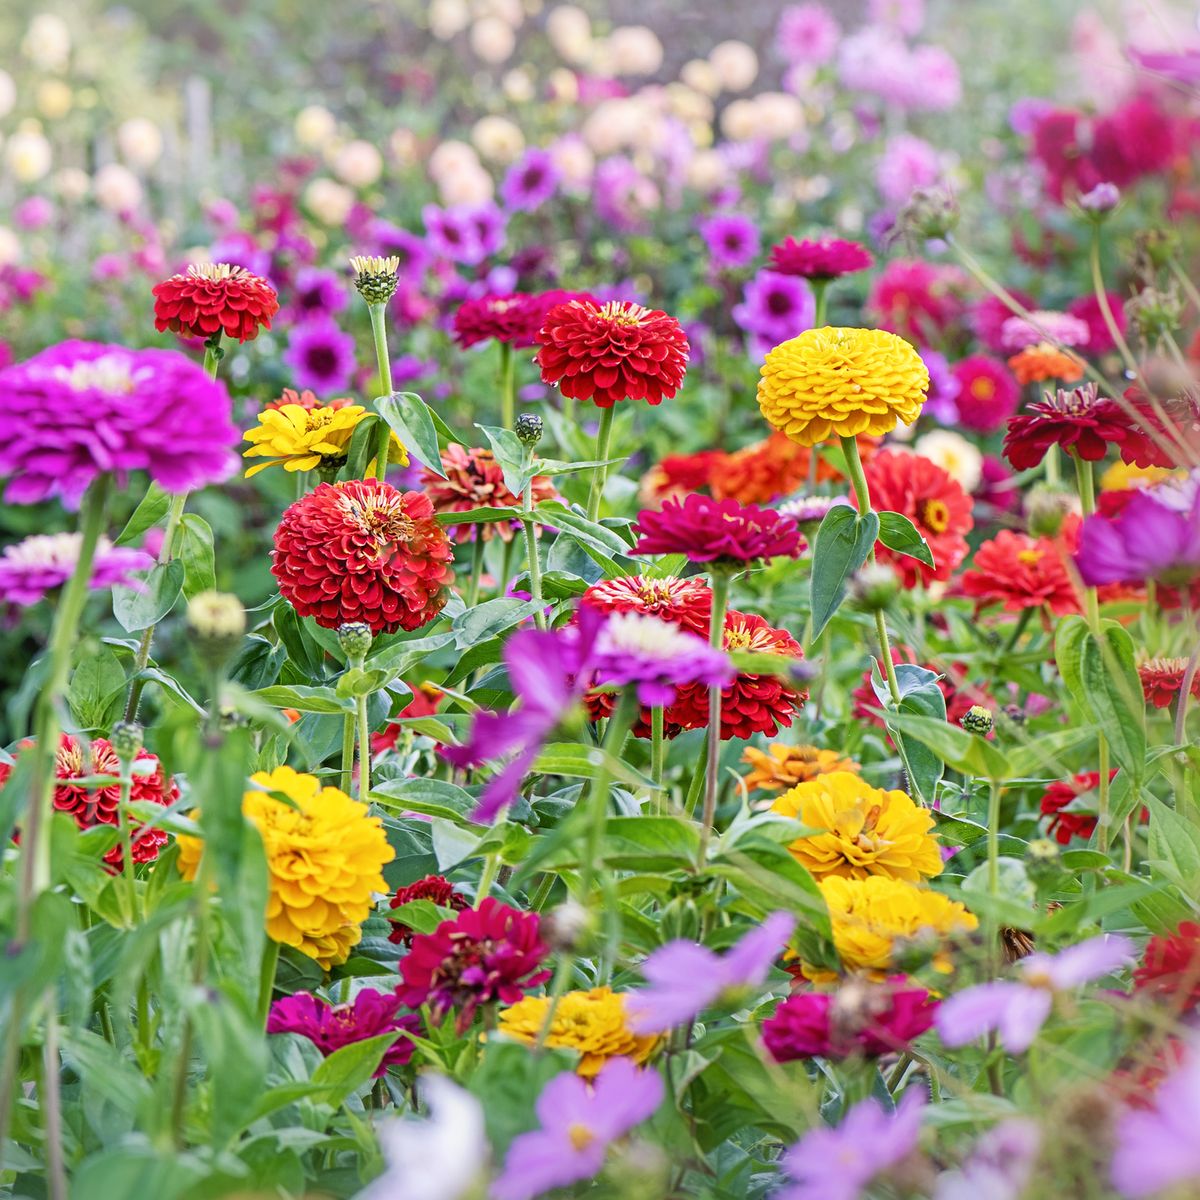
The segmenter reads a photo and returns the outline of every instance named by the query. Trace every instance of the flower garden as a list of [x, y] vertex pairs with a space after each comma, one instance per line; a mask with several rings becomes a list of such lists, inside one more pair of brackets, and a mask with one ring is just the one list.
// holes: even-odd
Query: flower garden
[[0, 1143], [0, 1195], [38, 1200], [709, 1198], [713, 1200], [1021, 1200], [1200, 1196], [1200, 289], [1200, 26], [1183, 0], [1097, 5], [885, 0], [631, 9], [538, 0], [112, 6], [86, 1], [0, 11]]

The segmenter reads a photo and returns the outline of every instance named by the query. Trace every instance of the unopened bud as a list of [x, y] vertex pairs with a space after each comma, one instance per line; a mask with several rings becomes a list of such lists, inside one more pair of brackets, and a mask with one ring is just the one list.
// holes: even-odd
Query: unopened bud
[[1038, 838], [1029, 842], [1026, 849], [1029, 859], [1034, 862], [1051, 862], [1057, 859], [1060, 853], [1059, 847], [1053, 840], [1046, 838]]
[[386, 303], [394, 294], [398, 285], [397, 274], [401, 260], [396, 256], [385, 257], [375, 256], [355, 256], [350, 259], [350, 264], [355, 274], [354, 283], [361, 296], [370, 305]]
[[1025, 504], [1028, 530], [1033, 537], [1054, 537], [1058, 535], [1066, 518], [1070, 513], [1078, 511], [1078, 500], [1074, 495], [1058, 487], [1044, 484], [1035, 486], [1028, 495]]
[[974, 705], [960, 718], [960, 724], [964, 730], [970, 733], [985, 735], [992, 731], [994, 723], [993, 713], [983, 705]]
[[952, 195], [944, 189], [933, 187], [920, 187], [915, 189], [897, 216], [896, 230], [911, 241], [922, 241], [944, 238], [956, 227], [960, 214], [958, 206]]
[[217, 726], [220, 732], [229, 733], [248, 724], [248, 718], [231, 705], [221, 705], [218, 709], [218, 717]]
[[515, 431], [518, 438], [524, 445], [532, 447], [540, 441], [543, 433], [543, 422], [540, 416], [530, 413], [522, 413], [517, 418], [515, 424]]
[[1120, 203], [1120, 192], [1117, 186], [1110, 182], [1101, 182], [1087, 192], [1078, 197], [1078, 206], [1094, 219], [1102, 220]]
[[343, 623], [337, 630], [338, 643], [350, 661], [360, 661], [365, 658], [371, 647], [373, 639], [373, 635], [370, 626], [363, 622]]
[[246, 630], [246, 614], [241, 601], [234, 595], [207, 589], [193, 596], [187, 606], [186, 623], [194, 634], [198, 652], [203, 659], [215, 667], [221, 666], [237, 649]]
[[807, 537], [812, 537], [831, 508], [838, 506], [850, 507], [849, 501], [844, 497], [838, 496], [802, 495], [779, 505], [778, 512], [793, 518]]
[[124, 763], [132, 762], [142, 748], [144, 740], [144, 729], [140, 723], [133, 721], [122, 721], [114, 725], [110, 732], [109, 740], [119, 760]]
[[574, 899], [569, 899], [543, 917], [540, 928], [544, 937], [553, 950], [565, 952], [574, 952], [580, 945], [585, 936], [593, 926], [594, 922], [591, 914], [588, 909]]
[[1124, 309], [1129, 321], [1136, 326], [1142, 339], [1148, 346], [1153, 347], [1178, 329], [1183, 315], [1184, 305], [1174, 282], [1164, 289], [1149, 287], [1125, 302]]
[[896, 598], [900, 585], [897, 575], [891, 566], [881, 563], [866, 563], [855, 575], [851, 581], [849, 590], [852, 604], [861, 611], [874, 612], [887, 609]]

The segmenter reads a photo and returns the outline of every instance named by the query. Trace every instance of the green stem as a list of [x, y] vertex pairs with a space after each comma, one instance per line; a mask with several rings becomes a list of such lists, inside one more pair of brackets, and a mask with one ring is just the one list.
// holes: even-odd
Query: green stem
[[987, 831], [987, 879], [989, 896], [996, 898], [999, 893], [999, 832], [1001, 789], [998, 781], [992, 780], [990, 784], [988, 808]]
[[1190, 694], [1200, 661], [1200, 641], [1198, 641], [1185, 670], [1181, 685], [1181, 689], [1177, 704], [1174, 734], [1176, 746], [1183, 746], [1186, 733], [1186, 723]]
[[369, 802], [371, 762], [370, 737], [370, 727], [368, 713], [368, 696], [360, 695], [356, 700], [358, 735], [359, 785], [358, 798], [361, 803], [365, 804]]
[[665, 715], [662, 705], [651, 706], [651, 779], [660, 794], [656, 798], [656, 807], [665, 812], [665, 805], [662, 793], [665, 762]]
[[689, 817], [694, 815], [704, 788], [708, 754], [709, 732], [706, 727], [701, 748], [694, 767], [685, 798], [684, 807]]
[[493, 851], [485, 856], [483, 869], [477, 889], [474, 907], [478, 908], [489, 894], [499, 869], [499, 854]]
[[1015, 624], [1012, 632], [1005, 644], [1001, 653], [1002, 658], [1007, 658], [1015, 649], [1031, 618], [1036, 610], [1032, 608], [1026, 608], [1022, 612]]
[[137, 918], [137, 904], [133, 854], [133, 841], [131, 823], [128, 807], [131, 797], [132, 779], [131, 770], [133, 761], [120, 758], [119, 763], [119, 790], [118, 823], [122, 853], [120, 901], [122, 916], [127, 928], [133, 928]]
[[479, 597], [484, 556], [485, 543], [481, 527], [476, 527], [472, 544], [471, 565], [467, 591], [464, 601], [467, 608], [475, 607]]
[[601, 410], [600, 421], [597, 437], [595, 458], [602, 464], [594, 468], [589, 496], [587, 511], [587, 519], [594, 522], [598, 520], [602, 496], [608, 472], [606, 461], [609, 457], [612, 428], [616, 410], [615, 405]]
[[638, 711], [637, 699], [629, 688], [622, 693], [607, 727], [602, 745], [603, 754], [597, 766], [589, 789], [587, 814], [588, 824], [584, 857], [580, 871], [580, 901], [586, 904], [590, 897], [595, 879], [603, 869], [603, 843], [611, 784], [611, 777], [608, 766], [609, 756], [618, 754]]
[[[722, 686], [710, 686], [709, 691], [708, 738], [706, 759], [704, 805], [702, 813], [698, 861], [703, 867], [716, 814], [721, 733]], [[716, 570], [711, 575], [712, 604], [710, 622], [710, 645], [717, 650], [723, 650], [725, 622], [730, 586], [730, 576], [726, 571]]]
[[346, 713], [343, 723], [343, 734], [339, 783], [340, 790], [346, 794], [350, 795], [353, 785], [353, 768], [355, 749], [355, 729], [356, 723], [354, 714]]
[[[522, 493], [522, 514], [521, 521], [524, 534], [531, 599], [537, 606], [534, 616], [535, 624], [538, 629], [546, 629], [546, 623], [542, 585], [542, 575], [538, 547], [537, 529], [532, 517], [533, 489], [531, 479]], [[524, 449], [527, 468], [532, 464], [533, 448], [527, 445]]]
[[1114, 317], [1104, 282], [1101, 261], [1101, 227], [1098, 222], [1093, 224], [1089, 258], [1094, 292], [1103, 321], [1112, 340], [1117, 347], [1130, 378], [1136, 379], [1139, 374], [1138, 365]]
[[268, 938], [264, 947], [260, 970], [257, 1014], [260, 1027], [265, 1029], [271, 1006], [274, 984], [280, 952], [280, 944]]
[[553, 889], [556, 878], [554, 873], [548, 871], [542, 875], [536, 890], [532, 895], [529, 902], [530, 911], [540, 912], [548, 900]]
[[43, 1117], [44, 1141], [47, 1163], [47, 1190], [50, 1200], [67, 1200], [68, 1186], [63, 1147], [63, 1131], [60, 1082], [61, 1066], [58, 1042], [58, 1015], [53, 1001], [48, 1009], [45, 1021], [43, 1052], [43, 1096], [39, 1096]]
[[501, 426], [505, 429], [513, 429], [516, 420], [515, 361], [512, 346], [507, 342], [500, 342]]
[[826, 322], [826, 315], [828, 280], [816, 280], [811, 283], [814, 300], [814, 328], [822, 328]]
[[[389, 353], [387, 342], [385, 319], [386, 303], [371, 303], [368, 307], [382, 396], [391, 396], [393, 389]], [[381, 417], [377, 434], [374, 476], [382, 481], [386, 476], [391, 435], [390, 426]]]

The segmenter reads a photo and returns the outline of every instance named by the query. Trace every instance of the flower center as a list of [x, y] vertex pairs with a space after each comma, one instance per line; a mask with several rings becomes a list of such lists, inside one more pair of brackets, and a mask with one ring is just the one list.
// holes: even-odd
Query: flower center
[[640, 305], [618, 301], [609, 301], [600, 308], [598, 315], [600, 319], [621, 326], [634, 326], [641, 325], [649, 310]]
[[919, 502], [916, 510], [919, 521], [931, 532], [940, 534], [948, 528], [950, 516], [948, 506], [944, 501], [934, 498], [926, 498]]
[[80, 362], [71, 367], [59, 367], [54, 370], [55, 378], [67, 384], [73, 391], [98, 390], [112, 394], [131, 394], [135, 387], [135, 379], [129, 358], [120, 354], [110, 354], [88, 362]]
[[596, 1140], [595, 1135], [588, 1127], [576, 1121], [569, 1126], [567, 1132], [568, 1138], [572, 1146], [578, 1153], [586, 1149]]
[[334, 410], [327, 408], [321, 408], [308, 411], [306, 415], [306, 432], [313, 432], [324, 428], [333, 422]]
[[188, 265], [187, 274], [190, 278], [203, 279], [209, 281], [240, 280], [250, 277], [250, 272], [243, 267], [225, 263], [203, 263]]
[[1018, 552], [1017, 557], [1018, 561], [1027, 566], [1035, 566], [1040, 563], [1043, 555], [1043, 551], [1031, 548]]
[[970, 392], [974, 399], [985, 401], [994, 398], [996, 390], [995, 384], [991, 379], [984, 377], [978, 377], [971, 382]]
[[411, 521], [398, 504], [381, 498], [372, 498], [362, 501], [342, 493], [341, 502], [351, 517], [359, 523], [363, 530], [375, 538], [377, 553], [382, 554], [389, 545], [411, 541], [415, 531]]

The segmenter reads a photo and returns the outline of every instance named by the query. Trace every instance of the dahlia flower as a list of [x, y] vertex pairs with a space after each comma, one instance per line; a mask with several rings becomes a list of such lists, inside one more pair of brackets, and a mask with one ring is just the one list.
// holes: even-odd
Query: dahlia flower
[[[1180, 694], [1189, 661], [1184, 658], [1168, 658], [1156, 657], [1137, 664], [1137, 668], [1145, 700], [1156, 709], [1168, 708]], [[1200, 699], [1200, 671], [1192, 680], [1190, 695]]]
[[[245, 440], [252, 444], [242, 457], [266, 457], [267, 461], [255, 464], [246, 471], [246, 478], [252, 477], [271, 466], [282, 466], [286, 471], [335, 470], [345, 463], [354, 429], [367, 413], [364, 407], [352, 404], [307, 407], [299, 403], [266, 408], [258, 414], [258, 425], [245, 433]], [[408, 462], [406, 450], [393, 433], [389, 460], [405, 466]]]
[[500, 1002], [510, 1006], [522, 998], [525, 992], [549, 980], [551, 972], [540, 967], [549, 950], [539, 934], [540, 919], [536, 912], [522, 912], [487, 896], [476, 909], [466, 909], [438, 925], [432, 934], [414, 934], [409, 952], [399, 962], [401, 982], [397, 990], [404, 1003], [415, 1009], [429, 1003], [434, 1020], [440, 1022], [450, 1011], [456, 1012], [456, 1027], [460, 1034], [470, 1025], [479, 1006]]
[[[5, 548], [0, 555], [0, 602], [26, 607], [35, 604], [64, 585], [74, 575], [83, 535], [76, 533], [33, 535]], [[88, 586], [92, 590], [105, 590], [115, 586], [138, 587], [139, 583], [131, 574], [151, 568], [155, 561], [149, 554], [132, 548], [114, 547], [102, 537], [96, 548]]]
[[500, 185], [500, 195], [508, 211], [534, 211], [556, 194], [562, 175], [553, 157], [548, 151], [531, 146], [509, 169]]
[[346, 623], [366, 622], [374, 634], [416, 629], [434, 619], [445, 604], [452, 579], [453, 547], [437, 522], [428, 496], [418, 492], [403, 493], [380, 480], [352, 480], [337, 484], [322, 483], [287, 509], [275, 533], [272, 572], [283, 596], [301, 616], [312, 616], [322, 627], [335, 628]]
[[801, 445], [813, 446], [832, 437], [855, 437], [861, 434], [883, 435], [899, 423], [912, 424], [920, 414], [929, 383], [928, 371], [916, 351], [901, 338], [885, 331], [829, 327], [810, 330], [773, 348], [767, 355], [759, 374], [758, 403], [767, 422]]
[[[559, 999], [543, 1043], [552, 1048], [576, 1049], [581, 1055], [575, 1073], [587, 1079], [593, 1079], [611, 1059], [620, 1057], [642, 1066], [660, 1041], [656, 1035], [638, 1035], [630, 1029], [625, 993], [617, 993], [606, 986], [567, 992]], [[552, 1000], [549, 996], [526, 996], [498, 1014], [498, 1031], [530, 1046], [539, 1044]]]
[[[456, 443], [448, 446], [441, 453], [442, 476], [426, 466], [422, 471], [419, 482], [437, 514], [464, 512], [483, 507], [521, 509], [522, 498], [512, 493], [504, 482], [504, 474], [491, 449], [476, 448], [470, 449]], [[514, 516], [514, 520], [449, 526], [447, 534], [456, 541], [482, 539], [486, 541], [498, 536], [505, 542], [511, 541], [521, 522]], [[529, 483], [532, 503], [560, 498], [553, 482], [548, 476], [534, 476]]]
[[770, 808], [773, 813], [796, 820], [809, 831], [787, 846], [793, 857], [818, 881], [829, 876], [860, 880], [875, 875], [916, 883], [941, 873], [943, 865], [938, 841], [930, 832], [934, 825], [934, 816], [903, 791], [876, 789], [851, 772], [833, 772], [799, 784], [776, 799]]
[[867, 249], [858, 243], [834, 237], [798, 240], [789, 237], [772, 248], [770, 254], [770, 268], [779, 274], [799, 276], [815, 282], [826, 282], [844, 275], [868, 269], [875, 263], [873, 257]]
[[1200, 925], [1192, 921], [1181, 921], [1172, 933], [1149, 938], [1143, 951], [1141, 963], [1133, 972], [1133, 982], [1136, 992], [1163, 1001], [1178, 1012], [1188, 1012], [1200, 1005]]
[[237, 466], [232, 449], [241, 436], [230, 418], [230, 402], [226, 389], [178, 351], [130, 350], [119, 346], [68, 340], [0, 372], [0, 390], [6, 398], [0, 408], [0, 476], [11, 479], [3, 496], [10, 503], [33, 504], [57, 495], [69, 509], [77, 508], [86, 488], [101, 474], [112, 473], [124, 487], [130, 472], [144, 469], [165, 491], [184, 492], [226, 479]]
[[999, 602], [1007, 612], [1021, 612], [1044, 607], [1057, 616], [1081, 612], [1080, 598], [1066, 566], [1063, 545], [1049, 538], [1035, 538], [1023, 533], [1002, 529], [995, 537], [984, 542], [977, 549], [971, 568], [964, 573], [960, 582], [962, 594], [975, 599], [979, 608]]
[[154, 297], [155, 328], [160, 332], [170, 330], [184, 336], [208, 340], [222, 333], [241, 342], [255, 339], [260, 328], [271, 329], [271, 319], [279, 309], [278, 297], [268, 281], [241, 267], [223, 263], [191, 264], [184, 273], [176, 274], [157, 284], [152, 290]]
[[703, 580], [695, 577], [684, 579], [673, 577], [650, 579], [640, 576], [628, 576], [600, 581], [589, 586], [580, 598], [580, 605], [592, 607], [604, 613], [636, 612], [654, 616], [702, 637], [707, 637], [709, 632], [712, 600], [711, 588]]
[[1043, 401], [1034, 403], [1010, 419], [1004, 443], [1004, 454], [1016, 470], [1027, 470], [1041, 463], [1050, 447], [1055, 444], [1089, 462], [1102, 460], [1106, 456], [1110, 443], [1124, 443], [1130, 422], [1114, 400], [1099, 396], [1095, 384], [1090, 384], [1068, 391], [1060, 389], [1054, 394], [1046, 393]]
[[[268, 772], [256, 772], [250, 779], [257, 787], [244, 793], [242, 811], [262, 837], [268, 870], [267, 935], [274, 941], [291, 946], [326, 968], [345, 961], [361, 937], [361, 925], [374, 909], [374, 894], [388, 891], [381, 869], [395, 857], [379, 818], [368, 815], [368, 808], [334, 787], [323, 787], [316, 777], [282, 766]], [[195, 880], [204, 846], [200, 839], [179, 835], [179, 868], [185, 879]], [[273, 791], [286, 796], [290, 804], [272, 796]]]
[[762, 1024], [763, 1043], [777, 1063], [818, 1056], [833, 1059], [855, 1056], [874, 1057], [904, 1051], [911, 1042], [932, 1026], [938, 1003], [927, 989], [917, 986], [905, 986], [903, 979], [875, 983], [845, 983], [835, 992], [804, 991], [788, 996]]
[[365, 987], [357, 992], [352, 1002], [333, 1005], [308, 992], [295, 993], [271, 1003], [266, 1030], [270, 1034], [295, 1033], [310, 1040], [325, 1057], [344, 1047], [383, 1034], [399, 1031], [400, 1035], [385, 1052], [373, 1077], [382, 1077], [390, 1067], [404, 1065], [411, 1060], [416, 1046], [408, 1035], [423, 1033], [420, 1017], [415, 1014], [399, 1012], [403, 1004], [397, 995]]
[[742, 302], [733, 307], [730, 314], [738, 327], [751, 336], [750, 351], [762, 355], [771, 347], [811, 328], [815, 319], [815, 300], [808, 284], [802, 279], [768, 270], [761, 270], [744, 284]]
[[804, 541], [795, 522], [775, 511], [740, 505], [732, 500], [720, 501], [692, 493], [682, 501], [667, 499], [660, 510], [642, 510], [632, 531], [639, 536], [632, 552], [637, 555], [684, 554], [691, 562], [709, 562], [722, 566], [742, 565], [776, 557], [799, 557]]
[[[425, 900], [438, 906], [460, 912], [470, 907], [468, 898], [456, 891], [453, 884], [442, 875], [430, 875], [398, 889], [389, 902], [389, 907], [395, 909], [416, 901]], [[389, 918], [392, 928], [388, 936], [391, 942], [410, 947], [415, 931], [400, 920]]]
[[[71, 814], [81, 831], [104, 825], [119, 827], [120, 761], [108, 739], [97, 738], [87, 744], [65, 732], [60, 737], [54, 765], [56, 782], [53, 795], [53, 809]], [[131, 801], [154, 803], [166, 807], [175, 803], [181, 794], [173, 778], [166, 777], [157, 756], [141, 748], [135, 758], [130, 795]], [[136, 864], [154, 861], [168, 840], [167, 832], [131, 818], [132, 858]], [[111, 873], [120, 872], [124, 862], [122, 845], [117, 844], [105, 853], [103, 860]], [[74, 781], [97, 776], [112, 776], [113, 784], [101, 787], [85, 787]], [[12, 765], [0, 761], [0, 790], [12, 773]], [[21, 742], [17, 755], [33, 746], [33, 742]]]
[[326, 393], [345, 390], [350, 384], [355, 369], [355, 338], [344, 331], [330, 317], [321, 317], [293, 327], [289, 333], [287, 347], [282, 357], [284, 363], [291, 367], [292, 376], [299, 387]]
[[645, 400], [653, 406], [675, 396], [684, 379], [689, 351], [688, 341], [679, 323], [667, 314], [627, 301], [612, 301], [602, 304], [589, 299], [571, 301], [551, 307], [536, 338], [541, 347], [536, 357], [543, 382], [557, 386], [565, 397], [590, 401], [601, 408], [608, 408], [625, 399]]
[[748, 791], [780, 792], [833, 772], [859, 772], [859, 765], [835, 751], [812, 746], [770, 743], [766, 752], [750, 746], [743, 752], [742, 760], [753, 769], [742, 778]]

